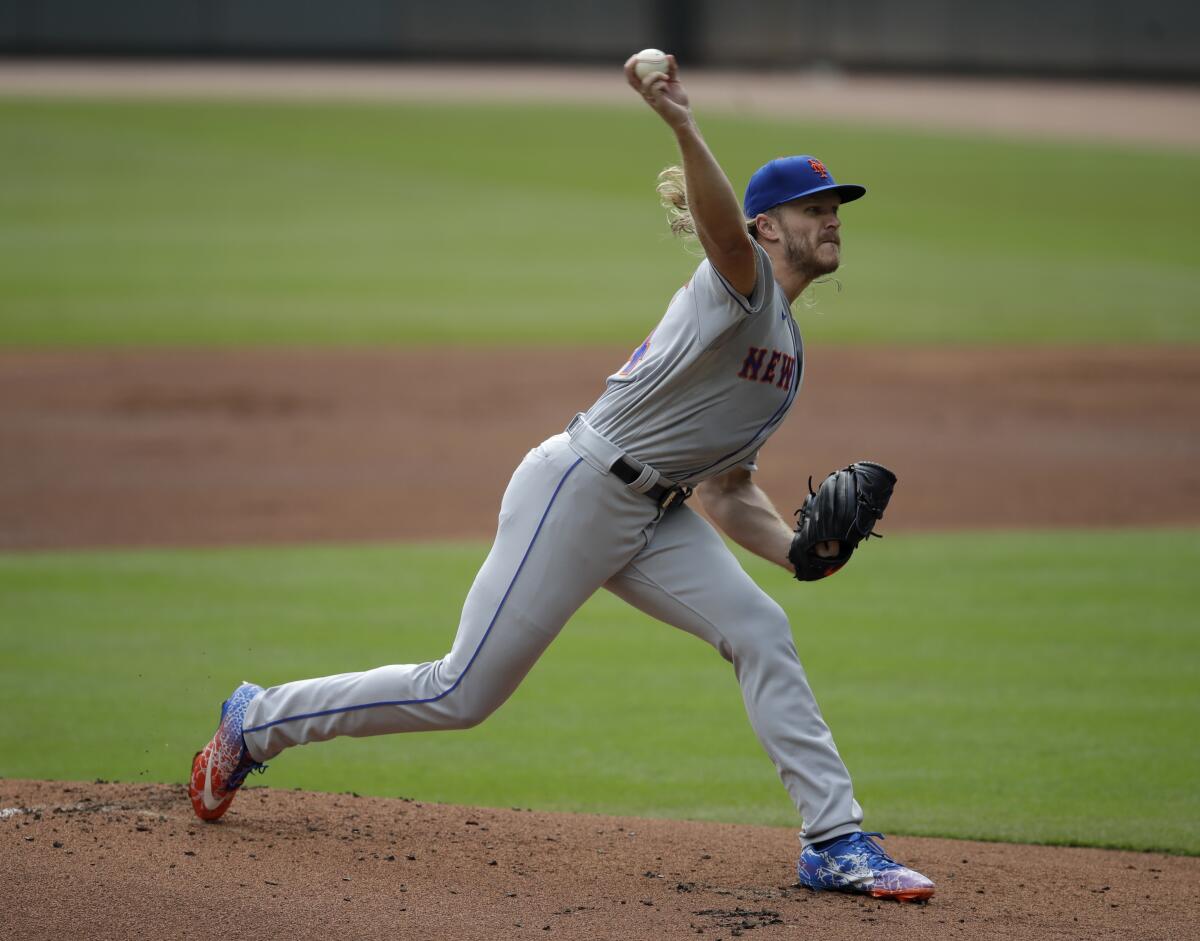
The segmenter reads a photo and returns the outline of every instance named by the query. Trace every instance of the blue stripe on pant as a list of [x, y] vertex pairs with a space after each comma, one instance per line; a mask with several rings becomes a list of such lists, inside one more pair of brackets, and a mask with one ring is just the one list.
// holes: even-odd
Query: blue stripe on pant
[[465, 728], [478, 724], [508, 698], [577, 608], [643, 547], [658, 513], [651, 502], [580, 459], [562, 439], [554, 438], [530, 452], [514, 474], [502, 502], [497, 537], [468, 594], [452, 649], [440, 660], [418, 664], [392, 665], [270, 687], [247, 711], [246, 741], [253, 758], [263, 762], [290, 746], [337, 737]]

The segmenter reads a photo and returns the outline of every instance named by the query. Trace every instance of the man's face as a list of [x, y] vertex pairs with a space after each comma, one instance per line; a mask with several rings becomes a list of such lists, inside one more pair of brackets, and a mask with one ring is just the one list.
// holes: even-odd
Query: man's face
[[812, 279], [832, 272], [838, 268], [840, 261], [840, 221], [837, 214], [842, 199], [836, 194], [826, 193], [793, 201], [782, 205], [778, 219], [781, 240], [788, 263], [798, 272]]

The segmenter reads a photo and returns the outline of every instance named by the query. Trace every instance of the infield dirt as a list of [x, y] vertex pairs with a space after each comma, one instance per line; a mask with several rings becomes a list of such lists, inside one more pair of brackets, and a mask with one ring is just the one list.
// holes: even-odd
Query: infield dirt
[[169, 939], [222, 937], [477, 939], [513, 938], [642, 939], [818, 938], [831, 940], [952, 938], [1071, 939], [1189, 939], [1200, 936], [1200, 859], [1118, 852], [911, 838], [888, 839], [887, 848], [937, 881], [939, 893], [927, 904], [898, 904], [830, 893], [815, 894], [794, 884], [795, 834], [787, 829], [460, 807], [403, 800], [247, 788], [222, 822], [205, 825], [194, 819], [182, 786], [0, 781], [0, 856], [5, 864], [4, 935], [11, 938]]
[[[19, 549], [491, 537], [507, 477], [528, 448], [563, 429], [575, 411], [587, 408], [629, 352], [623, 349], [476, 350], [432, 348], [364, 351], [14, 352], [0, 354], [0, 453], [13, 456], [0, 470], [0, 549]], [[759, 478], [785, 514], [801, 503], [807, 479], [865, 457], [895, 469], [900, 482], [881, 531], [1077, 526], [1090, 527], [1200, 524], [1200, 442], [1193, 425], [1200, 408], [1200, 351], [1195, 348], [877, 349], [855, 347], [812, 350], [802, 393], [783, 428], [761, 452]]]

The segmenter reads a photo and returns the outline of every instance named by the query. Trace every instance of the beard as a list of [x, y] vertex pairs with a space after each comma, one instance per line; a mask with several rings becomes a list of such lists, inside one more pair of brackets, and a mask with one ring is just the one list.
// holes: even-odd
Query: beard
[[801, 239], [794, 238], [790, 232], [783, 230], [783, 244], [786, 260], [793, 270], [810, 280], [836, 271], [840, 262], [840, 241], [831, 247], [826, 247], [829, 243], [812, 244]]

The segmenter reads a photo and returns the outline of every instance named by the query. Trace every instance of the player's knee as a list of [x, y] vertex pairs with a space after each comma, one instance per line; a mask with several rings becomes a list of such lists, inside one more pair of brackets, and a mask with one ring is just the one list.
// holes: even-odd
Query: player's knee
[[475, 710], [466, 713], [460, 717], [458, 728], [463, 729], [471, 729], [483, 723], [491, 714], [491, 710]]
[[464, 699], [457, 704], [453, 712], [454, 723], [453, 727], [457, 729], [468, 729], [476, 727], [486, 720], [495, 710], [496, 706], [492, 703], [478, 700]]
[[740, 622], [739, 629], [728, 638], [732, 656], [728, 657], [736, 662], [757, 659], [771, 659], [794, 651], [790, 623], [786, 614], [780, 605], [764, 593], [748, 611]]
[[763, 593], [756, 598], [754, 604], [748, 607], [746, 621], [750, 633], [755, 636], [769, 636], [776, 637], [784, 635], [790, 636], [790, 623], [787, 615], [783, 608], [771, 597]]

